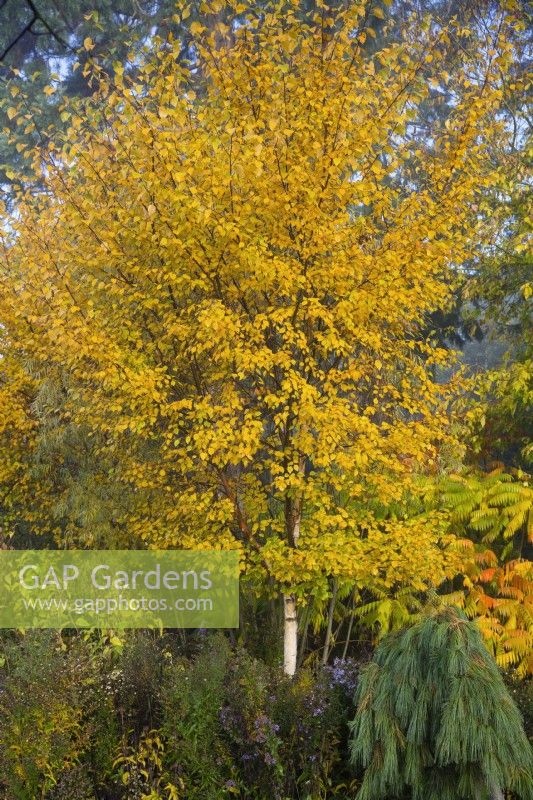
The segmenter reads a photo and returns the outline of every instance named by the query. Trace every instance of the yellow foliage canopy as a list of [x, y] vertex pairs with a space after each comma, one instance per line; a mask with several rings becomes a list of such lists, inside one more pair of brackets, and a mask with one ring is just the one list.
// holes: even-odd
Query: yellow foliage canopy
[[[64, 387], [57, 413], [60, 423], [85, 432], [99, 458], [109, 459], [113, 470], [98, 477], [127, 491], [127, 508], [115, 508], [113, 525], [152, 546], [241, 547], [251, 575], [270, 575], [277, 586], [319, 589], [328, 574], [386, 588], [400, 581], [419, 589], [456, 571], [457, 559], [439, 519], [379, 519], [369, 503], [387, 505], [417, 491], [417, 472], [439, 470], [444, 451], [457, 448], [448, 417], [451, 386], [434, 381], [435, 368], [447, 358], [422, 332], [430, 314], [447, 303], [457, 268], [493, 236], [491, 220], [476, 213], [496, 170], [488, 154], [492, 138], [506, 135], [497, 118], [502, 76], [512, 55], [504, 20], [487, 33], [493, 57], [484, 46], [462, 59], [452, 79], [442, 71], [449, 33], [434, 26], [371, 54], [365, 43], [364, 8], [352, 3], [332, 20], [320, 13], [303, 18], [285, 1], [259, 15], [251, 5], [233, 6], [239, 25], [195, 25], [188, 64], [180, 60], [181, 43], [159, 41], [132, 72], [118, 70], [113, 82], [96, 64], [91, 67], [96, 95], [83, 107], [63, 110], [71, 125], [64, 140], [36, 152], [34, 166], [46, 191], [20, 187], [16, 214], [6, 223], [0, 269], [0, 311], [18, 364], [31, 362], [36, 387], [44, 374]], [[445, 81], [451, 101], [445, 124], [437, 119], [421, 138], [412, 131], [431, 88]], [[90, 525], [67, 513], [65, 534], [90, 543]]]

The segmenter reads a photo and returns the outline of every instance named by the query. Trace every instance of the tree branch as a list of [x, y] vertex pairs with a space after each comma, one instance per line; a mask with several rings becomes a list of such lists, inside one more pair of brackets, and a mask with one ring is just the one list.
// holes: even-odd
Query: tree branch
[[[32, 29], [36, 23], [40, 23], [43, 27], [48, 35], [52, 36], [62, 47], [72, 51], [73, 49], [69, 44], [50, 24], [36, 6], [34, 0], [24, 0], [25, 4], [32, 15], [30, 20], [26, 23], [22, 29], [0, 54], [0, 63], [2, 63], [8, 55], [28, 32], [34, 36], [43, 35], [42, 33]], [[1, 0], [0, 5], [0, 11], [6, 6], [7, 0]]]

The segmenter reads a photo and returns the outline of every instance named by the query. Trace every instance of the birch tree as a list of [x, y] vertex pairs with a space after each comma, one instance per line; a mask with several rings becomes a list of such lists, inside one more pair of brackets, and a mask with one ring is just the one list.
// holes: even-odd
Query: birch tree
[[[447, 355], [421, 332], [429, 314], [447, 304], [459, 265], [467, 263], [496, 232], [490, 216], [477, 213], [496, 169], [487, 154], [491, 138], [507, 135], [497, 113], [503, 75], [512, 56], [507, 15], [487, 26], [486, 41], [461, 50], [453, 77], [443, 67], [453, 30], [428, 21], [393, 44], [368, 49], [370, 5], [353, 3], [335, 13], [320, 4], [310, 13], [285, 0], [259, 10], [244, 2], [229, 3], [230, 24], [192, 22], [189, 61], [184, 65], [181, 44], [156, 38], [132, 77], [117, 63], [112, 78], [94, 62], [87, 74], [95, 93], [90, 101], [60, 107], [68, 132], [27, 157], [45, 191], [19, 186], [16, 214], [4, 225], [0, 305], [9, 345], [38, 388], [45, 377], [62, 383], [55, 411], [58, 425], [75, 428], [108, 466], [93, 484], [121, 487], [128, 504], [113, 509], [112, 526], [145, 547], [239, 548], [245, 577], [261, 592], [284, 598], [284, 671], [295, 673], [298, 605], [311, 596], [325, 598], [332, 579], [382, 591], [401, 584], [420, 590], [458, 572], [459, 555], [438, 513], [409, 519], [401, 504], [418, 489], [418, 474], [442, 469], [448, 452], [462, 452], [449, 413], [454, 386], [433, 379]], [[432, 87], [441, 87], [454, 102], [423, 141], [416, 137], [416, 119]], [[63, 537], [91, 545], [90, 517], [64, 503]], [[23, 132], [28, 112], [15, 96], [6, 114]], [[387, 520], [375, 513], [376, 503], [398, 508]], [[191, 9], [183, 4], [179, 18], [188, 18]], [[205, 9], [219, 15], [220, 1]]]

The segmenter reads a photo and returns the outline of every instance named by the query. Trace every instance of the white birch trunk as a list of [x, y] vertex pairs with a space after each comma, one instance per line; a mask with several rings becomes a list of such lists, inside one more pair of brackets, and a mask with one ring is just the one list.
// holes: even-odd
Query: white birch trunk
[[284, 603], [284, 673], [292, 677], [295, 674], [297, 661], [297, 642], [298, 634], [297, 615], [296, 600], [294, 594], [284, 595], [283, 601]]
[[[293, 593], [283, 596], [284, 610], [284, 673], [292, 677], [296, 672], [298, 649], [298, 628], [296, 598]], [[292, 540], [295, 547], [297, 546], [300, 532], [301, 509], [295, 519], [293, 529]]]

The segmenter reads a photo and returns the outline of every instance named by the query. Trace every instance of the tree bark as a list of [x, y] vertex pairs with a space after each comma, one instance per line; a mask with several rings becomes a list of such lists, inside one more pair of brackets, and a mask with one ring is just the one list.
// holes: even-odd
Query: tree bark
[[[284, 594], [284, 673], [292, 677], [295, 674], [297, 665], [298, 647], [298, 625], [296, 599], [294, 593]], [[301, 501], [298, 501], [294, 506], [289, 502], [287, 509], [288, 513], [287, 518], [290, 534], [289, 540], [293, 548], [297, 547], [300, 532], [301, 514]]]
[[284, 603], [284, 672], [291, 677], [295, 675], [297, 662], [297, 642], [298, 630], [296, 600], [294, 594], [284, 595], [283, 601]]
[[354, 619], [355, 593], [356, 589], [354, 588], [351, 598], [351, 611], [347, 633], [343, 651], [342, 656], [342, 660], [346, 659], [350, 642], [350, 640]]
[[332, 578], [332, 592], [329, 607], [327, 628], [321, 662], [322, 666], [326, 666], [330, 653], [330, 647], [332, 640], [333, 619], [336, 601], [337, 591], [337, 582], [336, 578]]

